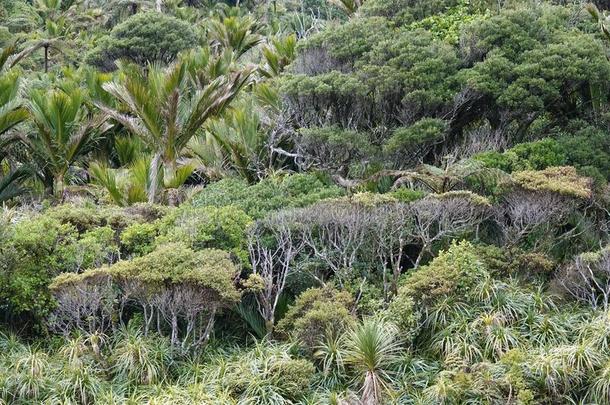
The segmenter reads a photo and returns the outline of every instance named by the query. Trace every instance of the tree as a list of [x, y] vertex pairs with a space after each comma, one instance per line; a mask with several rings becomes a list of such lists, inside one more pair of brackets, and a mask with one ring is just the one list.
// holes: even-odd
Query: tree
[[265, 321], [266, 328], [268, 333], [272, 332], [275, 321], [275, 312], [279, 301], [285, 289], [288, 278], [297, 270], [295, 260], [302, 250], [304, 246], [295, 227], [294, 215], [290, 210], [271, 215], [264, 219], [256, 222], [250, 230], [248, 236], [248, 246], [253, 273], [256, 277], [251, 282], [261, 283], [254, 289], [259, 312]]
[[[586, 204], [592, 195], [590, 179], [579, 176], [573, 167], [551, 167], [541, 171], [521, 171], [513, 174], [512, 183], [502, 196], [501, 203], [496, 209], [495, 221], [502, 231], [505, 242], [511, 247], [524, 241], [531, 235], [536, 233], [537, 237], [533, 244], [536, 248], [549, 239], [544, 236], [551, 235], [552, 229], [557, 229], [566, 224], [576, 209]], [[569, 228], [566, 233], [570, 232]]]
[[[6, 152], [10, 144], [19, 141], [18, 137], [8, 135], [9, 131], [28, 117], [27, 111], [22, 105], [20, 94], [21, 86], [19, 73], [15, 72], [10, 72], [5, 74], [0, 75], [0, 203], [8, 200], [22, 193], [22, 189], [18, 186], [21, 182], [30, 176], [31, 172], [27, 167], [9, 168], [7, 173], [2, 166], [4, 161], [8, 156]], [[10, 52], [5, 51], [0, 56], [0, 71]]]
[[577, 299], [585, 302], [595, 309], [600, 309], [607, 313], [610, 308], [610, 247], [606, 247], [598, 251], [584, 253], [577, 256], [560, 271], [557, 279], [567, 292]]
[[252, 69], [248, 68], [215, 78], [200, 89], [190, 86], [187, 68], [190, 62], [181, 60], [165, 69], [154, 64], [149, 64], [145, 70], [134, 65], [121, 65], [123, 73], [121, 80], [103, 84], [103, 88], [115, 98], [128, 113], [124, 113], [122, 109], [109, 106], [98, 101], [97, 106], [133, 134], [141, 138], [153, 154], [149, 172], [150, 181], [147, 192], [149, 203], [158, 200], [157, 192], [159, 171], [163, 168], [169, 175], [176, 173], [178, 160], [189, 141], [208, 119], [220, 113], [250, 81]]
[[148, 334], [153, 328], [161, 335], [168, 328], [171, 345], [185, 352], [206, 345], [212, 332], [216, 316], [222, 309], [231, 307], [239, 301], [240, 293], [236, 288], [235, 281], [238, 275], [237, 267], [232, 263], [227, 253], [219, 250], [207, 249], [195, 252], [181, 244], [168, 244], [144, 256], [128, 261], [121, 261], [109, 267], [90, 270], [80, 274], [62, 274], [55, 279], [52, 286], [55, 297], [62, 304], [54, 313], [55, 323], [67, 331], [76, 329], [97, 327], [96, 331], [101, 331], [111, 322], [111, 313], [115, 323], [117, 319], [123, 321], [127, 315], [127, 303], [133, 303], [141, 308], [144, 319], [144, 335]]
[[415, 218], [413, 230], [413, 235], [420, 245], [421, 249], [413, 264], [416, 269], [426, 254], [431, 254], [433, 245], [447, 239], [456, 237], [476, 230], [483, 221], [491, 216], [491, 205], [485, 198], [469, 192], [461, 192], [457, 191], [436, 195], [430, 195], [411, 204], [411, 209]]
[[78, 87], [66, 85], [63, 90], [58, 89], [50, 91], [31, 90], [26, 106], [30, 117], [36, 128], [36, 132], [27, 137], [27, 143], [41, 166], [40, 173], [46, 186], [57, 196], [61, 196], [64, 190], [66, 174], [71, 167], [91, 151], [96, 141], [103, 132], [109, 128], [104, 114], [95, 114], [87, 107], [84, 91]]
[[229, 16], [222, 19], [214, 19], [209, 22], [210, 30], [209, 35], [212, 47], [232, 51], [236, 59], [239, 58], [251, 49], [257, 46], [263, 39], [259, 32], [262, 28], [250, 17]]

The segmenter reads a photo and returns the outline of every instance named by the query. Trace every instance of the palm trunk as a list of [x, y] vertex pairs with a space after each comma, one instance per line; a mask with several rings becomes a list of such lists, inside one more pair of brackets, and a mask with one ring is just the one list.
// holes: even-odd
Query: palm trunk
[[54, 178], [53, 185], [53, 193], [56, 198], [61, 198], [59, 199], [63, 200], [63, 195], [65, 187], [64, 182], [64, 174], [56, 174]]
[[153, 158], [150, 165], [150, 171], [149, 175], [150, 181], [148, 192], [148, 202], [152, 204], [156, 202], [156, 197], [159, 179], [158, 176], [160, 167], [161, 155], [160, 153], [156, 153]]
[[45, 73], [48, 73], [48, 57], [49, 47], [50, 46], [46, 45], [44, 47], [44, 69]]

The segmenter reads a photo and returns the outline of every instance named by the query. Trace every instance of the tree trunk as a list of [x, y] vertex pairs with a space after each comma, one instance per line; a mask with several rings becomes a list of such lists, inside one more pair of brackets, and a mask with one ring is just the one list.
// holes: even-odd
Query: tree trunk
[[62, 174], [56, 174], [54, 178], [53, 187], [53, 193], [55, 197], [61, 200], [63, 200], [64, 187], [64, 175]]
[[46, 45], [44, 47], [44, 69], [45, 73], [48, 73], [48, 57], [49, 47], [50, 46]]
[[149, 178], [150, 182], [148, 192], [148, 202], [152, 204], [156, 202], [156, 197], [158, 185], [159, 178], [158, 177], [159, 173], [161, 156], [160, 153], [156, 153], [153, 158], [150, 165], [150, 169]]

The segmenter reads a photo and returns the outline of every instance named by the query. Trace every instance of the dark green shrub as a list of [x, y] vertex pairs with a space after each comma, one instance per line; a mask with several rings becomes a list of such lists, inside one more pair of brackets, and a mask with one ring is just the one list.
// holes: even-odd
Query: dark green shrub
[[39, 328], [42, 320], [53, 307], [53, 301], [47, 287], [52, 278], [64, 271], [74, 270], [75, 254], [74, 250], [77, 237], [77, 230], [70, 224], [61, 224], [58, 220], [45, 216], [19, 221], [12, 229], [8, 238], [0, 241], [0, 305], [3, 309], [4, 315], [12, 318], [14, 323], [18, 319], [25, 322], [25, 326]]
[[197, 38], [193, 28], [187, 23], [174, 17], [162, 13], [152, 12], [143, 12], [135, 15], [114, 27], [110, 34], [100, 39], [95, 49], [87, 55], [87, 62], [105, 71], [116, 69], [115, 60], [124, 59], [143, 66], [148, 62], [155, 62], [170, 63], [181, 51], [197, 46]]
[[152, 223], [136, 223], [127, 227], [120, 235], [121, 246], [125, 251], [127, 255], [135, 255], [140, 256], [151, 252], [155, 246], [155, 240], [159, 234], [159, 228], [158, 224]]

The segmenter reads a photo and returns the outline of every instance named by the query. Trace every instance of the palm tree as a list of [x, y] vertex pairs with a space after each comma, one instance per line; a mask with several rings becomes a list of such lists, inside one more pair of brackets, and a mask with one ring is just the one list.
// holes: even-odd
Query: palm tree
[[368, 318], [347, 334], [345, 341], [344, 357], [346, 363], [356, 371], [359, 379], [362, 383], [361, 394], [361, 404], [366, 405], [374, 405], [381, 404], [384, 394], [390, 391], [390, 382], [394, 367], [400, 358], [401, 346], [398, 329], [392, 324], [380, 319]]
[[257, 172], [257, 164], [260, 160], [260, 154], [263, 148], [263, 139], [259, 117], [254, 109], [255, 105], [250, 102], [244, 102], [227, 112], [222, 119], [212, 120], [206, 127], [207, 133], [220, 148], [231, 163], [231, 166], [244, 178], [250, 182], [254, 182], [258, 179]]
[[605, 13], [599, 10], [597, 6], [593, 3], [589, 3], [585, 5], [585, 9], [589, 12], [594, 22], [596, 22], [599, 26], [600, 31], [606, 39], [606, 40], [610, 40], [610, 31], [607, 25], [610, 19], [610, 17]]
[[28, 137], [27, 143], [34, 155], [43, 166], [41, 170], [45, 185], [51, 189], [55, 195], [61, 195], [64, 189], [65, 177], [70, 167], [90, 151], [101, 134], [109, 128], [104, 115], [94, 115], [86, 105], [84, 91], [80, 88], [68, 85], [62, 90], [43, 91], [37, 90], [31, 91], [26, 106], [32, 121], [37, 129], [35, 133]]
[[[16, 136], [7, 136], [7, 132], [26, 119], [28, 115], [26, 111], [21, 104], [21, 100], [19, 94], [21, 90], [20, 78], [18, 72], [9, 72], [0, 76], [0, 164], [7, 156], [6, 152], [8, 145], [19, 140]], [[0, 167], [0, 203], [21, 194], [22, 190], [18, 185], [29, 176], [30, 172], [27, 168], [21, 167], [8, 172], [4, 177], [2, 167]], [[14, 51], [14, 47], [6, 47], [0, 55], [0, 72]]]
[[262, 50], [263, 56], [265, 59], [266, 65], [262, 68], [260, 70], [263, 75], [267, 77], [275, 77], [280, 75], [286, 66], [293, 62], [296, 57], [296, 35], [292, 34], [291, 35], [284, 37], [271, 38], [269, 44], [264, 46]]
[[364, 2], [364, 0], [329, 0], [330, 3], [336, 6], [340, 9], [350, 18], [354, 16], [357, 12]]
[[212, 40], [212, 46], [225, 50], [231, 50], [237, 59], [248, 51], [258, 45], [264, 38], [258, 33], [262, 28], [250, 17], [228, 16], [220, 20], [216, 19], [210, 21], [209, 34]]
[[19, 95], [21, 87], [19, 74], [16, 72], [10, 72], [0, 77], [0, 136], [4, 135], [9, 130], [26, 119], [28, 115], [26, 110], [22, 107]]
[[32, 172], [29, 168], [25, 166], [21, 166], [5, 175], [0, 177], [0, 203], [3, 203], [17, 196], [21, 195], [24, 191], [20, 185], [23, 181], [32, 176]]
[[170, 173], [177, 173], [177, 160], [189, 141], [209, 118], [216, 116], [232, 101], [242, 88], [249, 84], [252, 69], [248, 68], [218, 77], [201, 87], [190, 86], [187, 65], [191, 62], [187, 59], [179, 61], [167, 68], [152, 64], [143, 69], [133, 65], [121, 65], [122, 74], [120, 80], [104, 84], [103, 88], [120, 102], [127, 114], [120, 110], [101, 103], [95, 103], [100, 109], [121, 124], [134, 135], [140, 137], [152, 152], [153, 156], [150, 166], [150, 186], [147, 192], [149, 202], [154, 202], [157, 198], [158, 175], [162, 165]]

